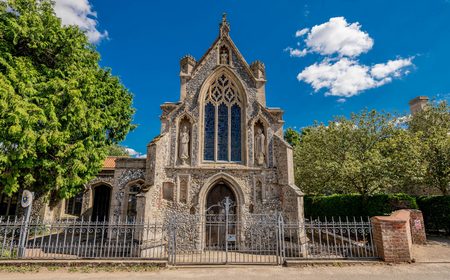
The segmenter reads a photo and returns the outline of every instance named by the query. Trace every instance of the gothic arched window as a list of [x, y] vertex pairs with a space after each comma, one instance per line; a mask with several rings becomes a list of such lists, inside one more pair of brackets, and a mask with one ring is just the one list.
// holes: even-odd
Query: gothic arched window
[[241, 162], [242, 158], [242, 139], [241, 135], [242, 131], [241, 123], [242, 111], [242, 102], [236, 86], [224, 73], [213, 82], [209, 88], [205, 98], [204, 117], [204, 161], [218, 161]]

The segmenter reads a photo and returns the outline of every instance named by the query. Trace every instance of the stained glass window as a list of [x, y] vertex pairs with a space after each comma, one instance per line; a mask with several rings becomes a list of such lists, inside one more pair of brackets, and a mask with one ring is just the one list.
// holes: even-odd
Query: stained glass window
[[219, 105], [218, 110], [218, 131], [217, 135], [218, 139], [218, 160], [223, 161], [228, 161], [228, 106], [223, 103]]
[[236, 104], [234, 104], [231, 108], [231, 161], [241, 161], [241, 108]]
[[236, 86], [225, 74], [222, 74], [212, 83], [205, 98], [206, 106], [205, 104], [204, 141], [204, 160], [211, 161], [225, 161], [240, 162], [242, 158], [241, 144], [242, 140], [241, 132], [242, 133], [241, 121], [242, 109], [241, 99]]
[[205, 107], [205, 123], [204, 146], [204, 159], [207, 160], [214, 160], [215, 158], [214, 154], [215, 138], [215, 106], [211, 103], [207, 103]]

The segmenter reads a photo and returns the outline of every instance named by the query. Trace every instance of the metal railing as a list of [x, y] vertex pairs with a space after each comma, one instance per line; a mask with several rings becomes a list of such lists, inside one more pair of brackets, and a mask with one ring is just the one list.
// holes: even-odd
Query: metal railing
[[167, 235], [162, 224], [140, 221], [119, 220], [110, 222], [78, 220], [64, 220], [48, 222], [39, 219], [27, 221], [16, 218], [0, 219], [0, 259], [15, 259], [19, 258], [30, 259], [87, 259], [91, 258], [102, 259], [127, 259], [131, 258], [148, 259], [167, 259]]
[[330, 218], [323, 217], [322, 219], [316, 219], [310, 218], [301, 223], [295, 222], [296, 223], [288, 222], [283, 224], [283, 250], [285, 259], [375, 259], [379, 257], [373, 242], [372, 229], [371, 223], [369, 218], [355, 217], [350, 218], [346, 217]]
[[173, 224], [172, 231], [173, 242], [174, 246], [171, 252], [169, 262], [173, 264], [282, 264], [280, 248], [281, 243], [278, 219], [276, 215], [251, 215], [244, 221], [239, 218], [237, 214], [224, 214], [193, 215]]
[[289, 259], [374, 259], [379, 257], [373, 242], [371, 222], [368, 218], [337, 218], [307, 219], [302, 222], [284, 221], [281, 215], [270, 214], [266, 215], [251, 214], [241, 218], [234, 214], [223, 214], [175, 215], [167, 217], [164, 223], [144, 221], [115, 220], [111, 222], [79, 220], [64, 220], [48, 222], [32, 218], [28, 223], [25, 219], [13, 218], [0, 219], [0, 259], [150, 259], [169, 260], [171, 264], [218, 263], [255, 263], [280, 264]]

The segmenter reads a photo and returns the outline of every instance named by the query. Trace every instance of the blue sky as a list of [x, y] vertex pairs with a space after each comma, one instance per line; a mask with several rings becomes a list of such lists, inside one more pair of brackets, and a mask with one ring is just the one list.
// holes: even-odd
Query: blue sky
[[[212, 43], [218, 34], [218, 26], [223, 12], [227, 13], [231, 28], [230, 35], [248, 62], [259, 60], [265, 62], [267, 79], [266, 90], [268, 106], [284, 108], [286, 126], [299, 128], [310, 125], [316, 120], [325, 122], [337, 115], [348, 115], [366, 108], [402, 113], [408, 113], [408, 101], [417, 95], [427, 95], [436, 99], [450, 99], [450, 0], [418, 1], [358, 1], [354, 0], [328, 1], [323, 0], [305, 1], [146, 1], [142, 0], [124, 1], [89, 0], [60, 0], [58, 13], [67, 20], [73, 11], [85, 20], [72, 22], [88, 30], [102, 57], [101, 65], [110, 67], [134, 95], [134, 106], [137, 110], [134, 121], [138, 126], [122, 144], [145, 154], [147, 143], [160, 132], [159, 105], [167, 101], [177, 101], [179, 97], [179, 59], [188, 53], [199, 59]], [[344, 37], [341, 46], [328, 39], [339, 38], [332, 32], [337, 32]], [[288, 47], [307, 54], [299, 57], [291, 56]], [[343, 71], [349, 75], [337, 79], [323, 78], [331, 75], [341, 75]], [[296, 38], [296, 31], [303, 30], [304, 35]], [[304, 72], [302, 80], [296, 76]], [[381, 71], [375, 72], [377, 63]]]

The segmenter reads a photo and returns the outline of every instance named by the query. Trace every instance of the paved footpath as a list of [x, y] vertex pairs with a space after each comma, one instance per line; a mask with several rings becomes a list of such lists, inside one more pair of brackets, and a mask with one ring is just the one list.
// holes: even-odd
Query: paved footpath
[[53, 271], [55, 272], [43, 271], [36, 273], [0, 273], [0, 279], [5, 280], [22, 280], [26, 279], [41, 280], [46, 280], [87, 279], [98, 280], [105, 279], [109, 280], [122, 279], [130, 280], [169, 279], [194, 279], [198, 280], [205, 279], [211, 280], [252, 279], [269, 279], [273, 280], [277, 279], [286, 280], [290, 279], [309, 280], [320, 280], [324, 279], [343, 280], [385, 280], [389, 279], [402, 280], [450, 280], [450, 263], [428, 263], [426, 264], [376, 265], [356, 265], [339, 267], [327, 266], [287, 268], [266, 266], [209, 268], [202, 268], [198, 267], [188, 268], [173, 268], [165, 269], [153, 272], [96, 272], [88, 273]]

